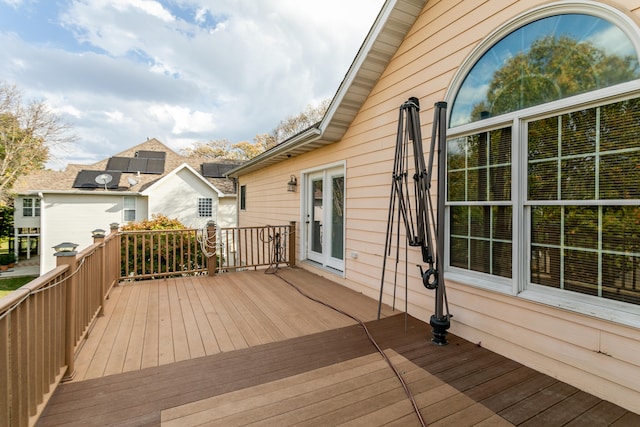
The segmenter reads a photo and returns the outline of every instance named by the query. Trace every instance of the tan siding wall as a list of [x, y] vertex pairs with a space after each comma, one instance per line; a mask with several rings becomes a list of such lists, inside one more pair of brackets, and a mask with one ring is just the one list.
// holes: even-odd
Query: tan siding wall
[[[300, 221], [300, 189], [295, 193], [288, 193], [285, 188], [291, 174], [295, 174], [300, 184], [300, 171], [336, 161], [346, 161], [346, 240], [345, 279], [310, 266], [304, 266], [376, 299], [379, 291], [399, 106], [411, 96], [420, 98], [422, 130], [426, 150], [430, 141], [434, 103], [443, 99], [460, 65], [480, 42], [497, 28], [522, 12], [547, 2], [532, 0], [441, 0], [428, 2], [425, 8], [340, 142], [241, 177], [239, 183], [247, 185], [247, 211], [239, 214], [239, 225], [285, 224], [290, 220]], [[457, 283], [448, 282], [449, 303], [453, 314], [451, 332], [463, 337], [637, 412], [640, 408], [640, 332], [637, 328], [621, 325]], [[433, 294], [422, 287], [415, 264], [423, 264], [418, 251], [410, 251], [408, 260], [409, 292], [409, 313], [427, 321], [433, 310]], [[387, 262], [385, 302], [391, 303], [395, 262], [391, 257]], [[404, 308], [404, 263], [400, 263], [396, 307]], [[640, 0], [624, 1], [626, 6], [640, 14]], [[358, 254], [357, 260], [349, 257], [351, 251]]]

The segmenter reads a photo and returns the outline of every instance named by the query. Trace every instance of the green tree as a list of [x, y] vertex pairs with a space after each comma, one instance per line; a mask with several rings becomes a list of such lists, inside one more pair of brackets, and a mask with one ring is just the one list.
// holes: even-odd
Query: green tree
[[23, 95], [17, 87], [0, 82], [0, 204], [6, 204], [10, 196], [10, 191], [16, 179], [20, 176], [43, 167], [49, 158], [49, 151], [52, 146], [72, 141], [75, 137], [69, 134], [70, 126], [64, 122], [60, 117], [51, 112], [44, 102], [40, 101], [25, 102]]
[[13, 204], [11, 200], [7, 205], [0, 205], [0, 239], [11, 236], [13, 236]]
[[531, 48], [512, 57], [499, 69], [494, 74], [491, 80], [486, 100], [473, 106], [472, 117], [477, 120], [485, 113], [495, 116], [508, 112], [579, 94], [631, 80], [637, 77], [637, 65], [633, 58], [609, 55], [591, 43], [577, 40], [567, 36], [556, 37], [551, 34], [532, 43]]

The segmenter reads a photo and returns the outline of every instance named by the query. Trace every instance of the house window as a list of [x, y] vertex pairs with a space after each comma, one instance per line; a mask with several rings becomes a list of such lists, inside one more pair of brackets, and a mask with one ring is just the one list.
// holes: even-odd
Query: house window
[[246, 210], [246, 185], [242, 185], [240, 188], [240, 210]]
[[640, 305], [640, 139], [640, 70], [636, 46], [640, 46], [638, 31], [623, 14], [608, 6], [557, 4], [549, 9], [541, 8], [517, 20], [519, 27], [503, 29], [483, 44], [461, 71], [451, 111], [447, 145], [447, 269], [474, 284], [516, 293], [527, 291], [547, 296], [546, 302], [562, 298], [619, 309], [619, 302]]
[[210, 198], [198, 198], [198, 216], [201, 217], [212, 217], [212, 199]]
[[40, 216], [41, 204], [41, 199], [37, 198], [24, 198], [23, 201], [23, 217], [35, 217]]
[[127, 222], [136, 221], [136, 197], [127, 196], [123, 198], [123, 220]]

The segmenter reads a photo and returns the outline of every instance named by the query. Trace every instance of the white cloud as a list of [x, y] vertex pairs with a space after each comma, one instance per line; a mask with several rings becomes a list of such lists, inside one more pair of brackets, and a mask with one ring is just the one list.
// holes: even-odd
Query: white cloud
[[[60, 32], [67, 35], [60, 41], [26, 42], [33, 38], [23, 34], [7, 34], [0, 27], [0, 75], [32, 96], [51, 102], [73, 125], [79, 137], [78, 150], [63, 157], [74, 162], [89, 158], [98, 161], [143, 141], [148, 137], [155, 137], [173, 147], [182, 148], [194, 142], [225, 138], [234, 142], [253, 139], [256, 134], [269, 132], [284, 118], [302, 111], [309, 103], [334, 95], [384, 0], [318, 0], [301, 2], [292, 0], [188, 0], [173, 2], [145, 0], [70, 0], [48, 20], [60, 23]], [[78, 42], [69, 46], [70, 35]]]

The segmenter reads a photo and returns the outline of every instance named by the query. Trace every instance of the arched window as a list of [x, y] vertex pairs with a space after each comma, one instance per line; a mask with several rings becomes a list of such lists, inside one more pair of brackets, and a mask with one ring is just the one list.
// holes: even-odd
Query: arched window
[[450, 123], [452, 127], [487, 118], [633, 80], [640, 78], [640, 69], [635, 46], [626, 34], [617, 26], [605, 19], [588, 14], [569, 13], [545, 17], [527, 24], [511, 32], [488, 49], [475, 64], [462, 83], [453, 102]]
[[535, 9], [514, 19], [484, 40], [461, 67], [446, 98], [451, 106], [447, 143], [447, 274], [459, 281], [590, 313], [587, 304], [600, 306], [607, 318], [618, 318], [620, 312], [635, 313], [640, 302], [640, 131], [640, 31], [633, 20], [611, 6], [593, 2], [588, 3], [563, 1]]

